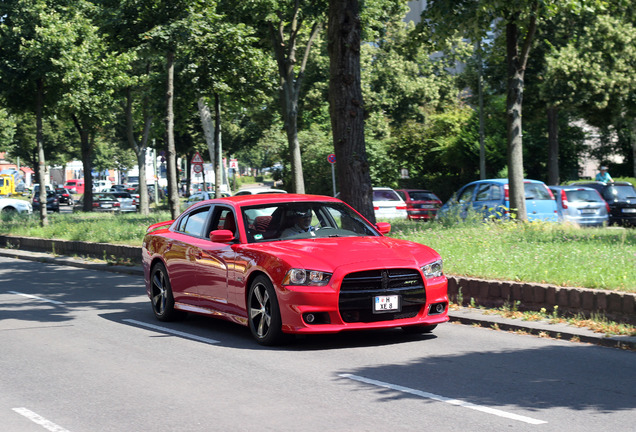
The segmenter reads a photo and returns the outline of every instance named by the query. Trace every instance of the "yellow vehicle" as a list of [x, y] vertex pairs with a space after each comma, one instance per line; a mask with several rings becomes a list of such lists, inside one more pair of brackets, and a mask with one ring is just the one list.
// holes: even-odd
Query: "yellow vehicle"
[[0, 195], [4, 195], [8, 196], [16, 194], [15, 185], [15, 181], [13, 175], [9, 174], [0, 174]]

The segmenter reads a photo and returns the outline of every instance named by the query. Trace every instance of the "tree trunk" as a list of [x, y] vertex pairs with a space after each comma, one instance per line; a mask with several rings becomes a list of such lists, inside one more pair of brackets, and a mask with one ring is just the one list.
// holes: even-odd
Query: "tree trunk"
[[548, 142], [549, 150], [547, 171], [548, 169], [548, 185], [560, 185], [559, 162], [559, 152], [558, 129], [558, 109], [555, 107], [548, 107], [547, 111], [548, 123]]
[[283, 85], [284, 90], [281, 95], [284, 114], [285, 129], [290, 153], [290, 158], [292, 174], [293, 192], [303, 194], [305, 193], [304, 179], [300, 147], [298, 139], [297, 125], [298, 109], [298, 95], [294, 88], [293, 76], [285, 78]]
[[476, 50], [478, 59], [478, 93], [479, 115], [479, 135], [480, 151], [479, 155], [480, 165], [480, 179], [482, 180], [486, 179], [486, 168], [485, 145], [485, 132], [484, 109], [483, 86], [483, 73], [481, 49], [481, 44], [479, 40], [476, 44]]
[[208, 149], [209, 157], [211, 162], [214, 163], [215, 159], [214, 146], [214, 125], [211, 112], [208, 106], [202, 97], [197, 100], [199, 114], [204, 135]]
[[81, 155], [84, 173], [84, 189], [85, 189], [83, 197], [83, 211], [87, 212], [91, 212], [93, 208], [92, 205], [93, 199], [92, 160], [91, 156], [92, 150], [92, 146], [90, 140], [88, 128], [82, 124], [78, 117], [73, 113], [72, 119], [80, 137]]
[[336, 159], [337, 178], [340, 185], [340, 198], [356, 209], [371, 222], [375, 224], [375, 216], [372, 201], [372, 186], [366, 152], [364, 133], [364, 111], [360, 79], [360, 49], [361, 27], [358, 0], [329, 0], [328, 46], [330, 61], [330, 73], [329, 92], [330, 114]]
[[174, 54], [171, 50], [166, 56], [167, 64], [166, 110], [166, 144], [168, 187], [168, 195], [169, 209], [173, 220], [181, 213], [178, 186], [176, 156], [176, 151], [174, 135], [174, 115], [173, 111], [174, 89]]
[[152, 117], [147, 114], [147, 110], [144, 108], [144, 129], [141, 144], [138, 144], [134, 136], [133, 127], [134, 122], [132, 112], [132, 90], [128, 88], [126, 94], [126, 107], [125, 111], [126, 121], [127, 139], [136, 156], [139, 169], [139, 210], [140, 214], [147, 215], [150, 213], [149, 208], [149, 197], [146, 179], [146, 152], [152, 121]]
[[37, 173], [39, 180], [40, 188], [39, 192], [40, 208], [40, 223], [42, 227], [47, 226], [48, 224], [47, 209], [46, 210], [47, 197], [45, 185], [46, 169], [46, 163], [43, 145], [43, 131], [42, 118], [44, 91], [42, 79], [37, 79], [37, 88], [36, 105], [35, 109], [36, 113], [36, 131], [37, 153], [38, 158]]
[[636, 179], [636, 118], [632, 118], [631, 125], [631, 134], [630, 134], [632, 150], [633, 177], [635, 177]]
[[215, 197], [220, 199], [221, 195], [220, 186], [223, 182], [224, 177], [223, 175], [222, 152], [221, 129], [221, 114], [220, 99], [218, 93], [215, 93], [214, 97], [215, 101], [215, 117], [214, 140], [214, 153], [216, 156], [214, 163], [215, 176], [217, 180], [215, 183]]

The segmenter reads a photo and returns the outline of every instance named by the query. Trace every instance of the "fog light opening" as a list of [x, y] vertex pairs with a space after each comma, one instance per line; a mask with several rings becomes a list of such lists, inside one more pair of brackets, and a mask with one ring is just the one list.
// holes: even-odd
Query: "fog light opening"
[[311, 325], [330, 324], [330, 318], [328, 312], [307, 312], [302, 315], [303, 319], [305, 323]]
[[446, 309], [446, 303], [437, 303], [431, 305], [429, 314], [433, 315], [445, 313], [444, 312]]

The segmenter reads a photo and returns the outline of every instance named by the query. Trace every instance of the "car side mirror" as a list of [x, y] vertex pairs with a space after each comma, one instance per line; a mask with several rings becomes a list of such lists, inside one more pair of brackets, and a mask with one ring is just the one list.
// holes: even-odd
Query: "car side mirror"
[[386, 235], [384, 234], [389, 234], [391, 230], [391, 224], [387, 222], [378, 222], [377, 224], [376, 222], [376, 227], [381, 234]]
[[210, 239], [212, 242], [219, 243], [226, 243], [231, 241], [235, 239], [233, 231], [222, 229], [220, 230], [215, 230], [210, 232]]

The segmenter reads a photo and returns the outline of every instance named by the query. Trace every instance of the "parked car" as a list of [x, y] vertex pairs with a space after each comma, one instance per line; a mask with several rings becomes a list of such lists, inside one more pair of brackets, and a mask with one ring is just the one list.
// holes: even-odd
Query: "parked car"
[[257, 194], [268, 194], [287, 193], [287, 191], [281, 189], [269, 188], [246, 188], [240, 190], [235, 193], [234, 192], [234, 196], [248, 195]]
[[408, 219], [407, 206], [405, 202], [395, 190], [387, 187], [373, 187], [373, 206], [376, 220], [387, 219]]
[[442, 205], [442, 201], [431, 191], [422, 189], [400, 189], [396, 191], [400, 197], [406, 202], [406, 208], [409, 220], [430, 220], [434, 219], [437, 213], [438, 209]]
[[[188, 206], [201, 201], [212, 199], [216, 198], [214, 192], [197, 192], [189, 196], [186, 202]], [[227, 193], [222, 192], [224, 193], [221, 193], [221, 197], [227, 197], [231, 195]]]
[[577, 224], [581, 226], [602, 226], [607, 224], [609, 219], [609, 207], [598, 191], [592, 188], [580, 186], [549, 186], [550, 191], [554, 194], [559, 220], [563, 222], [569, 222]]
[[[92, 193], [92, 211], [101, 212], [119, 212], [121, 207], [120, 203], [114, 195], [110, 193]], [[82, 211], [84, 204], [84, 199], [85, 195], [83, 195], [76, 203], [74, 206], [74, 210]]]
[[[455, 211], [461, 219], [465, 220], [470, 209], [484, 218], [506, 219], [510, 217], [510, 208], [508, 179], [488, 179], [471, 182], [461, 188], [439, 209], [437, 218], [444, 217]], [[526, 213], [529, 221], [541, 220], [557, 222], [558, 218], [556, 203], [552, 194], [545, 184], [541, 181], [524, 179], [524, 189], [526, 201]]]
[[[390, 231], [390, 223], [382, 222], [372, 225], [352, 208], [337, 198], [313, 195], [289, 194], [254, 194], [198, 202], [191, 206], [173, 221], [160, 222], [149, 227], [142, 243], [142, 254], [146, 290], [155, 316], [160, 322], [181, 318], [186, 311], [228, 320], [248, 327], [258, 343], [268, 345], [284, 342], [290, 334], [333, 333], [350, 330], [376, 329], [400, 327], [408, 332], [431, 332], [435, 326], [448, 320], [447, 280], [442, 270], [442, 259], [438, 253], [422, 244], [382, 236]], [[311, 228], [286, 238], [280, 235], [301, 217], [310, 219]]]
[[108, 180], [95, 180], [93, 183], [93, 192], [109, 192], [112, 186], [112, 182]]
[[120, 205], [120, 212], [137, 212], [137, 206], [138, 200], [134, 198], [130, 193], [126, 192], [109, 192], [113, 196], [119, 201]]
[[115, 184], [113, 185], [112, 185], [108, 192], [126, 192], [128, 187], [127, 185], [121, 184]]
[[62, 187], [57, 187], [56, 189], [55, 187], [55, 192], [58, 196], [58, 200], [60, 204], [64, 204], [72, 206], [73, 204], [73, 199], [71, 193], [66, 189]]
[[[58, 196], [56, 192], [52, 190], [46, 190], [47, 198], [46, 207], [47, 211], [54, 212], [60, 212], [59, 201]], [[34, 211], [39, 211], [40, 207], [40, 200], [39, 191], [35, 194], [35, 190], [32, 199], [32, 207]]]
[[0, 198], [0, 214], [4, 215], [17, 214], [32, 214], [33, 211], [31, 203], [28, 201], [12, 198]]
[[74, 194], [83, 195], [85, 191], [84, 180], [82, 179], [72, 179], [66, 181], [63, 187], [68, 190], [72, 194]]
[[580, 181], [571, 184], [573, 185], [589, 187], [597, 190], [608, 204], [610, 213], [609, 218], [609, 225], [613, 224], [625, 226], [636, 226], [636, 190], [632, 184], [628, 182], [617, 182], [607, 183], [591, 181], [590, 182]]

